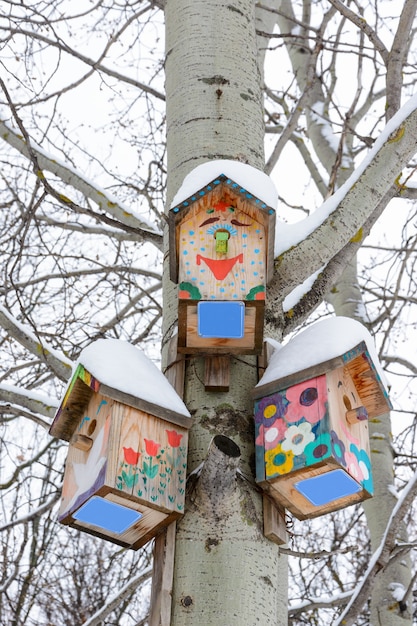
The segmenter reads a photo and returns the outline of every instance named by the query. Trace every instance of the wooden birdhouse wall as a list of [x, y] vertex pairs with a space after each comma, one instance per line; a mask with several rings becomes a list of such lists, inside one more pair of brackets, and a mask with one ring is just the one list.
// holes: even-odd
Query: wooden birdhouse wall
[[50, 429], [50, 435], [69, 441], [59, 516], [59, 522], [136, 550], [154, 537], [166, 526], [181, 516], [184, 510], [188, 436], [192, 421], [188, 410], [166, 378], [140, 350], [126, 342], [110, 339], [100, 339], [83, 350], [81, 357], [86, 365], [79, 363], [68, 386]]
[[[118, 543], [138, 548], [155, 535], [155, 530], [168, 524], [183, 513], [185, 488], [186, 458], [188, 430], [96, 393], [92, 397], [77, 427], [70, 445], [65, 472], [61, 507], [59, 515], [60, 521], [101, 536], [96, 527], [88, 522], [77, 520], [77, 511], [91, 497], [98, 496], [140, 512], [142, 517], [124, 533], [105, 532], [106, 539], [111, 537]], [[87, 450], [84, 445], [90, 438], [92, 446]]]
[[[179, 248], [179, 271], [178, 278], [180, 299], [215, 300], [265, 300], [266, 272], [266, 239], [265, 224], [260, 221], [260, 214], [246, 201], [228, 192], [218, 189], [210, 195], [206, 195], [195, 204], [179, 228], [178, 244]], [[219, 239], [220, 234], [224, 234], [224, 239]]]
[[[300, 519], [316, 516], [344, 507], [369, 497], [373, 492], [372, 474], [370, 457], [367, 413], [347, 367], [341, 366], [329, 372], [267, 395], [256, 401], [255, 410], [257, 480], [276, 502], [284, 506]], [[340, 488], [322, 483], [323, 489], [335, 489], [335, 499], [325, 494], [313, 497], [314, 504], [306, 495], [302, 482], [306, 480], [338, 469], [344, 472], [333, 475], [340, 481]], [[344, 488], [349, 492], [343, 497]], [[348, 412], [350, 416], [350, 422], [346, 417]]]

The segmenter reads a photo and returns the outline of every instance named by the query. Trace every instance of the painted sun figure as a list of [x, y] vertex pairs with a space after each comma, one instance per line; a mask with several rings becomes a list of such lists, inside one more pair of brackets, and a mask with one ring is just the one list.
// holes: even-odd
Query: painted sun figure
[[212, 226], [207, 230], [207, 234], [214, 235], [217, 230], [227, 230], [230, 234], [230, 236], [235, 236], [237, 233], [237, 229], [232, 226], [231, 224], [220, 223]]

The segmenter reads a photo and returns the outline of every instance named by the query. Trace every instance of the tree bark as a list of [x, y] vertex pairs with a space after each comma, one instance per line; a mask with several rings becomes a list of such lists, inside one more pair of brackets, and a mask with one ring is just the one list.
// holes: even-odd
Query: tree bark
[[[202, 464], [202, 471], [188, 497], [185, 515], [177, 524], [173, 596], [171, 626], [249, 625], [270, 624], [281, 626], [287, 623], [287, 569], [285, 557], [280, 557], [278, 547], [263, 536], [262, 496], [254, 483], [254, 439], [251, 391], [257, 381], [255, 357], [246, 356], [231, 362], [231, 383], [229, 392], [206, 392], [203, 385], [204, 363], [202, 358], [187, 358], [184, 399], [195, 420], [189, 439], [188, 472], [194, 471]], [[260, 169], [264, 166], [261, 82], [258, 67], [253, 0], [239, 0], [232, 5], [216, 0], [166, 0], [166, 77], [167, 111], [168, 195], [169, 202], [187, 174], [201, 162], [217, 159], [240, 160]], [[173, 285], [165, 278], [164, 313], [164, 345], [175, 332], [177, 301]], [[240, 458], [218, 449], [218, 435], [231, 439], [230, 451], [240, 449]]]

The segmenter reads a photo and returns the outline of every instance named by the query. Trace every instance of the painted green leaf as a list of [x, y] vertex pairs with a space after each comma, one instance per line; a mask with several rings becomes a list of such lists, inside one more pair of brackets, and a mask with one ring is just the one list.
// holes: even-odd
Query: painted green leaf
[[138, 480], [138, 474], [128, 474], [124, 469], [122, 472], [122, 476], [125, 483], [128, 488], [131, 488], [135, 486]]

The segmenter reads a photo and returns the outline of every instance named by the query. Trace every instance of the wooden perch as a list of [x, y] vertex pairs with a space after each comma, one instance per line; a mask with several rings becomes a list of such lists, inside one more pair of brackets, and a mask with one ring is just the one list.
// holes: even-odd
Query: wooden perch
[[227, 501], [234, 495], [236, 486], [236, 473], [241, 453], [239, 446], [228, 437], [221, 435], [216, 435], [211, 442], [208, 451], [196, 488], [194, 501], [197, 506], [211, 511], [218, 517], [222, 517], [222, 510], [230, 511], [230, 503]]

